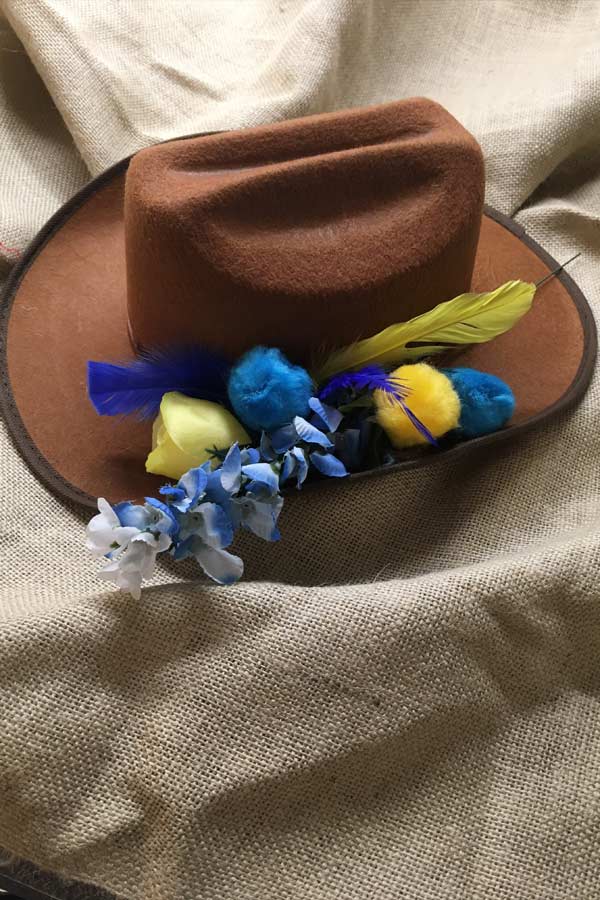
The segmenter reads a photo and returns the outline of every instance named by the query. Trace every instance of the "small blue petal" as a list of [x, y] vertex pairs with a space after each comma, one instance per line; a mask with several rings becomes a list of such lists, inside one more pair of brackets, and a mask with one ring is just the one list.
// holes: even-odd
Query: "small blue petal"
[[238, 444], [234, 443], [230, 448], [224, 460], [220, 469], [222, 486], [229, 494], [233, 494], [239, 491], [241, 484], [241, 471], [242, 467], [241, 458], [241, 452]]
[[205, 493], [205, 498], [212, 502], [217, 503], [226, 508], [231, 496], [230, 492], [223, 487], [220, 469], [216, 469], [209, 473]]
[[310, 454], [310, 460], [313, 466], [322, 474], [329, 477], [343, 477], [349, 474], [341, 461], [331, 453], [324, 453], [314, 452]]
[[191, 469], [180, 478], [177, 486], [185, 491], [186, 495], [190, 501], [190, 506], [195, 506], [203, 495], [206, 487], [208, 475], [204, 467], [196, 467]]
[[176, 561], [180, 561], [187, 558], [192, 554], [192, 550], [194, 537], [193, 535], [173, 545], [171, 549], [171, 554]]
[[260, 457], [266, 461], [272, 461], [277, 457], [273, 447], [270, 437], [264, 430], [261, 435], [260, 444]]
[[186, 494], [184, 490], [176, 486], [167, 484], [158, 489], [160, 494], [169, 498], [167, 502], [175, 504], [186, 499]]
[[204, 526], [198, 534], [206, 544], [214, 548], [221, 548], [229, 546], [233, 540], [233, 528], [229, 517], [224, 510], [219, 504], [210, 503], [206, 503], [199, 507], [199, 511], [203, 518], [204, 522]]
[[249, 495], [234, 500], [234, 504], [236, 523], [241, 525], [247, 530], [251, 531], [259, 537], [267, 541], [275, 541], [280, 539], [280, 534], [277, 528], [277, 520], [283, 505], [283, 497], [277, 496], [262, 500]]
[[135, 527], [143, 530], [148, 526], [150, 517], [147, 509], [140, 505], [134, 504], [129, 501], [125, 501], [114, 505], [113, 509], [118, 517], [120, 524], [124, 527]]
[[277, 455], [283, 453], [292, 447], [297, 441], [299, 436], [294, 425], [288, 424], [274, 431], [269, 435], [272, 446]]
[[179, 512], [187, 512], [192, 503], [191, 499], [185, 495], [185, 491], [180, 488], [167, 484], [159, 489], [159, 494], [161, 494], [167, 498], [167, 503]]
[[297, 460], [291, 451], [287, 451], [284, 458], [280, 474], [280, 483], [283, 484], [292, 477], [297, 467]]
[[243, 474], [252, 481], [266, 486], [269, 491], [276, 492], [279, 486], [279, 480], [277, 474], [269, 463], [257, 463], [243, 466], [242, 470]]
[[335, 432], [343, 418], [343, 414], [335, 408], [326, 404], [322, 403], [320, 399], [316, 397], [312, 397], [309, 401], [309, 405], [315, 414], [316, 419], [313, 423], [319, 428], [327, 432]]
[[296, 459], [297, 465], [297, 486], [299, 490], [306, 478], [308, 473], [308, 463], [304, 452], [300, 447], [295, 447], [290, 451]]
[[222, 506], [213, 502], [204, 502], [193, 511], [181, 516], [181, 527], [180, 536], [183, 541], [192, 536], [196, 536], [209, 546], [218, 548], [227, 547], [233, 540], [233, 525], [229, 516]]
[[243, 563], [240, 558], [222, 549], [207, 546], [198, 541], [194, 546], [192, 551], [197, 561], [206, 574], [217, 583], [224, 585], [230, 585], [236, 583], [243, 576]]
[[145, 499], [146, 503], [155, 510], [157, 515], [148, 527], [156, 531], [170, 535], [175, 535], [179, 529], [179, 523], [175, 515], [168, 505], [155, 498], [147, 497]]
[[241, 451], [241, 461], [242, 465], [247, 465], [257, 463], [261, 460], [261, 452], [256, 448], [246, 448]]
[[317, 444], [323, 447], [328, 448], [333, 446], [331, 440], [324, 433], [301, 417], [298, 416], [293, 419], [293, 424], [298, 434], [299, 438], [308, 443]]

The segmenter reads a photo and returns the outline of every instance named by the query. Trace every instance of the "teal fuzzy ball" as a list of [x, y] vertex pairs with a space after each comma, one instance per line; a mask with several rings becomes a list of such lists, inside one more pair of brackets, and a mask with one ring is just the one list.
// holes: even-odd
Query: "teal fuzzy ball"
[[228, 385], [228, 395], [235, 414], [249, 428], [256, 431], [269, 431], [291, 422], [295, 416], [306, 416], [309, 411], [309, 400], [313, 393], [313, 385], [309, 373], [300, 366], [292, 365], [278, 349], [258, 346], [247, 352], [231, 370]]
[[464, 438], [473, 438], [499, 430], [509, 421], [513, 414], [515, 406], [515, 399], [512, 391], [506, 383], [494, 375], [467, 368], [449, 368], [441, 370], [451, 381], [461, 403], [461, 412], [459, 422], [459, 430]]

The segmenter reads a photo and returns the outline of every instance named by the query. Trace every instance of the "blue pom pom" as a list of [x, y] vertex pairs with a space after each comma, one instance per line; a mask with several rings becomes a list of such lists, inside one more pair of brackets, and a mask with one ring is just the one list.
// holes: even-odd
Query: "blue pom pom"
[[461, 402], [461, 411], [459, 427], [463, 437], [472, 438], [496, 431], [503, 427], [513, 415], [515, 404], [513, 392], [508, 385], [496, 376], [468, 368], [449, 368], [442, 370], [452, 382]]
[[299, 366], [292, 365], [280, 351], [274, 348], [256, 347], [247, 353], [232, 369], [228, 384], [229, 399], [237, 417], [251, 429], [269, 431], [291, 422], [295, 416], [306, 416], [309, 411], [309, 400], [313, 393], [312, 381], [307, 371]]

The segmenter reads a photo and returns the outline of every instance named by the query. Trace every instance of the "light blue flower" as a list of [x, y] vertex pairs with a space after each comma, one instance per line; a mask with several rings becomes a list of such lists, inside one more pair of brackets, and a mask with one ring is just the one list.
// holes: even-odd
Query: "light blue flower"
[[[260, 444], [261, 458], [266, 461], [273, 461], [290, 450], [301, 441], [327, 448], [332, 446], [331, 440], [317, 424], [309, 422], [300, 416], [296, 416], [293, 422], [268, 433], [263, 432]], [[313, 398], [320, 406], [325, 416], [328, 408], [315, 398]], [[327, 429], [327, 425], [319, 417], [315, 417], [315, 421], [321, 424]], [[335, 416], [331, 419], [335, 424]]]
[[184, 513], [198, 504], [204, 497], [210, 470], [210, 463], [206, 463], [201, 466], [191, 469], [181, 477], [176, 486], [166, 485], [160, 488], [160, 493], [167, 498], [167, 502], [180, 512]]
[[325, 448], [329, 448], [333, 446], [331, 441], [323, 431], [299, 416], [296, 416], [293, 421], [293, 424], [299, 439], [307, 443], [318, 445]]
[[320, 473], [328, 477], [344, 477], [349, 474], [344, 465], [336, 456], [330, 453], [324, 453], [316, 451], [310, 454], [310, 462]]
[[230, 448], [222, 466], [209, 473], [205, 495], [207, 499], [220, 505], [228, 514], [230, 498], [239, 492], [241, 486], [242, 466], [253, 465], [260, 461], [260, 452], [255, 448], [248, 448], [240, 451], [237, 444]]
[[230, 448], [221, 466], [217, 471], [220, 478], [222, 488], [230, 495], [237, 493], [241, 486], [242, 467], [241, 452], [238, 444], [234, 443]]
[[309, 468], [305, 452], [299, 447], [293, 447], [285, 453], [280, 475], [280, 484], [282, 485], [295, 476], [298, 489], [300, 489], [307, 476]]
[[229, 516], [220, 504], [212, 502], [203, 502], [196, 509], [180, 516], [180, 525], [179, 538], [182, 543], [192, 535], [199, 537], [209, 546], [222, 548], [230, 545], [233, 540], [233, 527]]
[[124, 501], [114, 505], [114, 510], [117, 515], [122, 526], [127, 527], [133, 527], [137, 528], [141, 531], [148, 527], [153, 517], [150, 510], [147, 506], [135, 504], [129, 501]]
[[207, 576], [218, 583], [224, 585], [230, 585], [238, 581], [243, 576], [243, 561], [238, 557], [221, 548], [208, 546], [199, 536], [192, 535], [175, 550], [174, 557], [178, 560], [193, 556]]
[[242, 474], [250, 481], [250, 485], [246, 485], [246, 490], [252, 491], [252, 484], [256, 483], [262, 486], [271, 494], [277, 492], [279, 487], [279, 481], [278, 474], [270, 463], [264, 462], [242, 466]]
[[173, 511], [168, 506], [157, 499], [148, 497], [145, 505], [149, 520], [145, 530], [158, 533], [163, 533], [169, 535], [175, 540], [179, 530], [179, 522], [177, 517]]
[[323, 431], [331, 433], [336, 431], [343, 419], [343, 414], [337, 409], [324, 403], [318, 397], [312, 397], [309, 401], [309, 405], [313, 413], [311, 423]]
[[193, 511], [186, 514], [182, 519], [180, 535], [182, 539], [173, 552], [174, 559], [178, 560], [193, 556], [207, 575], [220, 584], [231, 584], [238, 580], [243, 573], [243, 563], [239, 558], [225, 550], [233, 540], [234, 529], [230, 517], [218, 503], [204, 502]]
[[277, 521], [283, 505], [283, 498], [278, 494], [271, 491], [267, 486], [255, 481], [250, 485], [246, 494], [232, 499], [231, 504], [231, 515], [234, 526], [243, 528], [252, 532], [265, 541], [275, 541], [280, 539], [280, 533], [277, 527]]

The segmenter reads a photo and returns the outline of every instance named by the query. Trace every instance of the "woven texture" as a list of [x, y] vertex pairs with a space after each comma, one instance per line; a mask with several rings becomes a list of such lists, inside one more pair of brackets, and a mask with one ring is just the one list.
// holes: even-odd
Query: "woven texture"
[[[136, 900], [457, 900], [593, 900], [600, 880], [600, 466], [600, 382], [596, 378], [581, 407], [490, 459], [467, 460], [303, 494], [286, 503], [279, 546], [243, 541], [248, 578], [231, 590], [174, 578], [194, 578], [194, 569], [164, 569], [139, 602], [103, 589], [83, 545], [83, 517], [45, 492], [21, 462], [4, 432], [0, 437], [0, 845], [39, 865]], [[583, 251], [571, 271], [596, 309], [600, 308], [600, 6], [596, 1], [514, 0], [317, 0], [290, 2], [144, 0], [0, 0], [7, 22], [0, 33], [0, 241], [18, 249], [86, 176], [142, 146], [177, 135], [422, 94], [440, 101], [476, 135], [487, 157], [487, 202], [515, 216], [558, 259]]]

